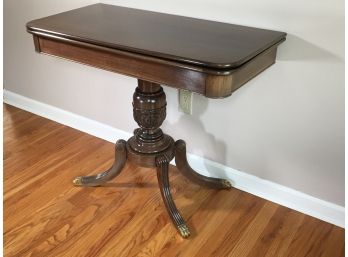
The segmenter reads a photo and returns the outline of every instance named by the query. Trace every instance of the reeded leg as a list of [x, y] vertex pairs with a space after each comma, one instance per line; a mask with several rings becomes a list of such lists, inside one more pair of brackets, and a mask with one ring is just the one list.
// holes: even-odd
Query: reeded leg
[[176, 207], [171, 195], [169, 182], [168, 171], [169, 163], [166, 157], [165, 156], [161, 156], [156, 159], [157, 171], [157, 175], [160, 188], [162, 197], [169, 215], [172, 220], [173, 223], [180, 233], [182, 237], [187, 238], [190, 234], [188, 227], [186, 225], [184, 220]]
[[184, 141], [183, 140], [179, 140], [175, 142], [175, 162], [178, 169], [183, 175], [193, 182], [205, 186], [212, 188], [225, 189], [232, 188], [231, 184], [228, 180], [204, 176], [198, 173], [191, 168], [187, 160], [186, 153], [186, 145]]
[[103, 184], [117, 176], [120, 173], [126, 162], [127, 157], [126, 146], [126, 141], [124, 140], [118, 140], [115, 145], [115, 159], [113, 164], [112, 167], [105, 171], [96, 175], [88, 176], [77, 177], [73, 180], [73, 184], [77, 186], [98, 186]]

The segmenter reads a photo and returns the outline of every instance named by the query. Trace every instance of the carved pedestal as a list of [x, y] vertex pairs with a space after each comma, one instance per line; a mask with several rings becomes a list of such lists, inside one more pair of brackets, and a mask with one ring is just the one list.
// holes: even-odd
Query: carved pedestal
[[138, 124], [140, 128], [135, 129], [134, 134], [127, 142], [123, 140], [117, 140], [115, 147], [115, 161], [111, 168], [97, 175], [77, 177], [73, 180], [74, 185], [85, 186], [98, 186], [103, 184], [115, 177], [120, 173], [125, 164], [127, 159], [132, 162], [141, 166], [157, 168], [157, 175], [162, 197], [172, 222], [184, 238], [188, 237], [190, 233], [171, 196], [168, 173], [169, 163], [175, 156], [176, 165], [180, 172], [193, 182], [206, 186], [221, 189], [226, 189], [231, 188], [231, 184], [227, 180], [203, 176], [193, 170], [189, 165], [186, 158], [186, 146], [183, 140], [174, 141], [172, 137], [163, 133], [160, 127], [166, 116], [166, 97], [161, 86], [158, 84], [141, 80], [138, 80], [138, 85], [133, 96], [133, 115], [135, 120]]
[[135, 91], [133, 97], [133, 117], [140, 127], [134, 131], [134, 136], [129, 139], [127, 143], [128, 159], [141, 166], [154, 167], [156, 166], [156, 158], [163, 155], [169, 161], [174, 158], [174, 140], [169, 136], [163, 133], [160, 127], [165, 119], [166, 115], [166, 97], [162, 87], [159, 84], [138, 80], [138, 86]]

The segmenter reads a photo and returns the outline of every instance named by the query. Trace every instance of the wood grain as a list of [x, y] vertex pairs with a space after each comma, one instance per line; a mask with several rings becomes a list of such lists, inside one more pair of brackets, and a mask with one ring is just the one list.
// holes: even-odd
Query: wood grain
[[217, 69], [233, 69], [239, 67], [265, 50], [285, 39], [286, 33], [243, 26], [173, 15], [104, 4], [99, 3], [65, 12], [28, 22], [26, 29], [32, 33], [38, 32], [57, 37], [64, 38], [120, 50], [172, 61]]
[[219, 98], [228, 97], [236, 90], [275, 62], [277, 48], [286, 38], [286, 33], [217, 22], [209, 21], [108, 5], [102, 4], [96, 4], [28, 22], [26, 27], [28, 32], [33, 35], [35, 51], [74, 61], [102, 69], [131, 76], [136, 78], [198, 93], [211, 98]]
[[165, 61], [158, 61], [154, 58], [141, 56], [141, 55], [132, 53], [124, 52], [117, 50], [112, 50], [100, 47], [96, 48], [86, 44], [82, 46], [73, 41], [60, 40], [56, 40], [43, 37], [39, 37], [40, 51], [47, 54], [63, 58], [110, 71], [138, 78], [148, 81], [164, 84], [193, 91], [202, 94], [205, 92], [205, 74], [198, 71], [192, 70], [185, 67], [176, 67], [169, 62]]
[[144, 80], [170, 86], [176, 88], [192, 91], [206, 96], [210, 98], [221, 98], [230, 96], [235, 91], [251, 79], [270, 66], [275, 63], [277, 49], [277, 45], [268, 49], [237, 69], [226, 71], [211, 70], [190, 65], [185, 65], [132, 53], [119, 51], [70, 40], [62, 39], [51, 39], [34, 35], [34, 43], [36, 51], [42, 53], [58, 57], [110, 71], [123, 74]]
[[124, 171], [113, 181], [102, 187], [90, 188], [73, 187], [71, 181], [74, 177], [84, 174], [94, 174], [112, 164], [114, 152], [113, 144], [13, 107], [4, 105], [4, 246], [5, 256], [31, 257], [87, 256], [91, 257], [102, 256], [152, 256], [179, 257], [270, 256], [280, 257], [285, 256], [320, 256], [335, 257], [344, 256], [344, 230], [335, 226], [267, 201], [235, 189], [228, 191], [206, 189], [191, 183], [178, 173], [175, 167], [170, 166], [170, 176], [173, 196], [178, 207], [192, 230], [192, 237], [186, 240], [181, 238], [172, 225], [162, 202], [158, 188], [155, 169], [139, 168], [128, 163]]

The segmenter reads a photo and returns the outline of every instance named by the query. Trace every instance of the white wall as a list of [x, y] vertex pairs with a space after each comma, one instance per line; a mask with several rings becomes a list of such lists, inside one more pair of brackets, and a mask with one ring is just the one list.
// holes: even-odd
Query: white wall
[[[187, 141], [189, 151], [234, 168], [286, 186], [308, 194], [344, 206], [344, 19], [344, 0], [338, 0], [290, 0], [267, 0], [263, 1], [249, 0], [196, 0], [162, 1], [158, 0], [136, 1], [109, 0], [103, 2], [112, 4], [258, 27], [288, 32], [287, 41], [279, 47], [277, 63], [241, 88], [230, 97], [222, 100], [211, 100], [195, 94], [193, 116], [188, 116], [178, 112], [177, 91], [167, 87], [168, 113], [163, 129], [177, 139], [182, 138]], [[136, 83], [135, 79], [35, 53], [31, 37], [25, 30], [25, 23], [30, 20], [97, 2], [90, 0], [63, 1], [43, 0], [4, 0], [4, 85], [5, 89], [113, 126], [122, 130], [131, 132], [136, 125], [132, 118], [131, 99]]]

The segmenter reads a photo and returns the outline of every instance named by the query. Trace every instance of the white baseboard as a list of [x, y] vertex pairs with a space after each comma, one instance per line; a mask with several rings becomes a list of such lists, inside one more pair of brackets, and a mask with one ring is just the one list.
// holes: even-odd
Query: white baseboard
[[[234, 187], [265, 199], [333, 224], [344, 228], [345, 215], [344, 207], [319, 199], [292, 189], [234, 169], [192, 154], [188, 154], [188, 159], [192, 168], [204, 175], [218, 177], [227, 179], [231, 181]], [[8, 104], [33, 113], [95, 136], [114, 143], [117, 139], [130, 137], [131, 133], [126, 132], [101, 123], [43, 103], [6, 90], [4, 90], [4, 102]]]

